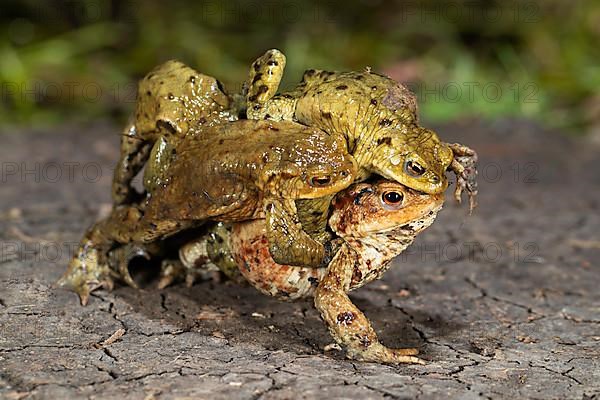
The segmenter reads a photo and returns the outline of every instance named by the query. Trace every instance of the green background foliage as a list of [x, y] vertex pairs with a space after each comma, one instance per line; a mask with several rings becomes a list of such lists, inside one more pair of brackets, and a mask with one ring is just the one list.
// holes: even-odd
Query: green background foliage
[[168, 59], [177, 58], [204, 73], [217, 76], [231, 92], [239, 91], [251, 62], [268, 48], [279, 48], [288, 56], [288, 63], [283, 88], [291, 87], [307, 68], [345, 70], [370, 68], [404, 82], [418, 94], [422, 117], [430, 122], [471, 117], [525, 116], [579, 135], [600, 123], [600, 3], [555, 0], [494, 2], [469, 0], [445, 1], [269, 1], [146, 1], [70, 0], [60, 1], [23, 0], [3, 1], [0, 28], [0, 78], [1, 84], [0, 123], [35, 125], [109, 119], [123, 123], [134, 106], [136, 81], [157, 64]]

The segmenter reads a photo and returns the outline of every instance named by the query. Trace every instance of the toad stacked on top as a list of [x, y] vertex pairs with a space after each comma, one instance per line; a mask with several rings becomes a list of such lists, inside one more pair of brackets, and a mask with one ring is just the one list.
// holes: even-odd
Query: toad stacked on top
[[[307, 70], [300, 84], [288, 93], [276, 94], [287, 61], [280, 51], [271, 49], [253, 63], [242, 95], [228, 95], [217, 80], [173, 60], [156, 68], [139, 83], [137, 110], [122, 137], [120, 158], [113, 180], [114, 205], [111, 214], [88, 229], [60, 284], [74, 288], [85, 305], [91, 291], [99, 287], [112, 288], [114, 277], [135, 286], [126, 266], [131, 256], [163, 257], [168, 237], [193, 230], [194, 239], [179, 249], [181, 261], [164, 260], [162, 286], [184, 277], [190, 284], [200, 268], [216, 266], [230, 277], [248, 282], [265, 293], [289, 299], [312, 296], [335, 340], [346, 347], [349, 358], [380, 362], [419, 362], [416, 349], [389, 349], [381, 344], [365, 316], [350, 301], [345, 293], [381, 276], [393, 257], [401, 253], [434, 220], [443, 202], [443, 193], [448, 185], [446, 169], [457, 174], [455, 196], [458, 202], [466, 188], [471, 211], [476, 205], [476, 153], [464, 145], [443, 143], [434, 132], [418, 125], [416, 99], [408, 89], [387, 77], [370, 72], [334, 72]], [[145, 165], [144, 193], [137, 193], [130, 183]]]

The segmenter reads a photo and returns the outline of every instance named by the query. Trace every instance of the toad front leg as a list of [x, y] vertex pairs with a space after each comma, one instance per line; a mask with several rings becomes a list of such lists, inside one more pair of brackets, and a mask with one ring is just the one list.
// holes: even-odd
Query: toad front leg
[[297, 211], [294, 200], [269, 199], [266, 208], [266, 227], [270, 253], [276, 263], [295, 266], [323, 267], [327, 266], [332, 256], [331, 244], [324, 245], [313, 239], [303, 230], [297, 216]]
[[455, 173], [457, 178], [456, 186], [454, 194], [456, 201], [460, 203], [461, 200], [462, 193], [466, 188], [469, 200], [469, 208], [470, 214], [477, 205], [476, 197], [478, 192], [478, 188], [476, 179], [477, 173], [476, 165], [478, 160], [478, 156], [476, 152], [468, 147], [458, 143], [451, 144], [448, 144], [454, 154], [454, 159], [450, 165], [449, 169]]
[[341, 249], [330, 263], [327, 274], [320, 282], [315, 294], [315, 306], [327, 324], [330, 332], [336, 342], [346, 348], [348, 358], [364, 361], [386, 363], [411, 363], [424, 364], [424, 361], [414, 356], [419, 353], [416, 348], [394, 349], [386, 347], [378, 341], [378, 337], [366, 316], [352, 303], [347, 294], [351, 279], [355, 260], [349, 255], [345, 248]]
[[137, 194], [135, 190], [131, 185], [132, 180], [142, 168], [150, 155], [151, 148], [151, 144], [139, 137], [137, 130], [134, 124], [130, 123], [125, 130], [121, 137], [121, 151], [120, 158], [115, 169], [112, 187], [112, 195], [114, 204], [119, 205], [132, 203], [136, 201]]

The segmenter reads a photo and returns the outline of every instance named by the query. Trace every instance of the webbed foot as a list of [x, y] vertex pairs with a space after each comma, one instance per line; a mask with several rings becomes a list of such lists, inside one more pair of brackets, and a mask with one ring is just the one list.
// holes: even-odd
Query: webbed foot
[[454, 192], [454, 197], [459, 204], [462, 199], [462, 194], [466, 189], [469, 200], [469, 213], [472, 213], [473, 209], [477, 206], [477, 202], [476, 197], [478, 193], [478, 187], [476, 179], [477, 175], [477, 171], [476, 166], [478, 159], [477, 153], [468, 147], [457, 143], [449, 144], [454, 154], [454, 158], [449, 168], [449, 169], [455, 173], [457, 178], [455, 191]]

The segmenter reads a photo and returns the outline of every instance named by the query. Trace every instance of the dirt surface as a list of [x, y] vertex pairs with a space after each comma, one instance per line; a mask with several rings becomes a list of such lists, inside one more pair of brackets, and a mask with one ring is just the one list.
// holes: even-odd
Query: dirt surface
[[74, 294], [54, 286], [83, 230], [108, 208], [112, 166], [118, 157], [118, 128], [102, 125], [42, 132], [1, 132], [0, 236], [0, 398], [111, 398], [154, 399], [189, 398], [228, 399], [347, 398], [367, 399], [394, 398], [485, 398], [588, 399], [600, 397], [600, 155], [589, 143], [571, 141], [525, 122], [506, 121], [487, 124], [472, 122], [437, 128], [447, 141], [460, 141], [477, 149], [480, 155], [480, 206], [471, 217], [449, 199], [438, 219], [383, 278], [350, 295], [373, 322], [384, 343], [393, 346], [420, 346], [426, 366], [389, 366], [346, 361], [339, 350], [322, 350], [332, 341], [311, 302], [283, 303], [259, 294], [255, 289], [208, 281], [189, 289], [181, 285], [158, 291], [150, 280], [142, 291], [120, 286], [111, 293], [97, 292], [87, 307], [81, 307]]

